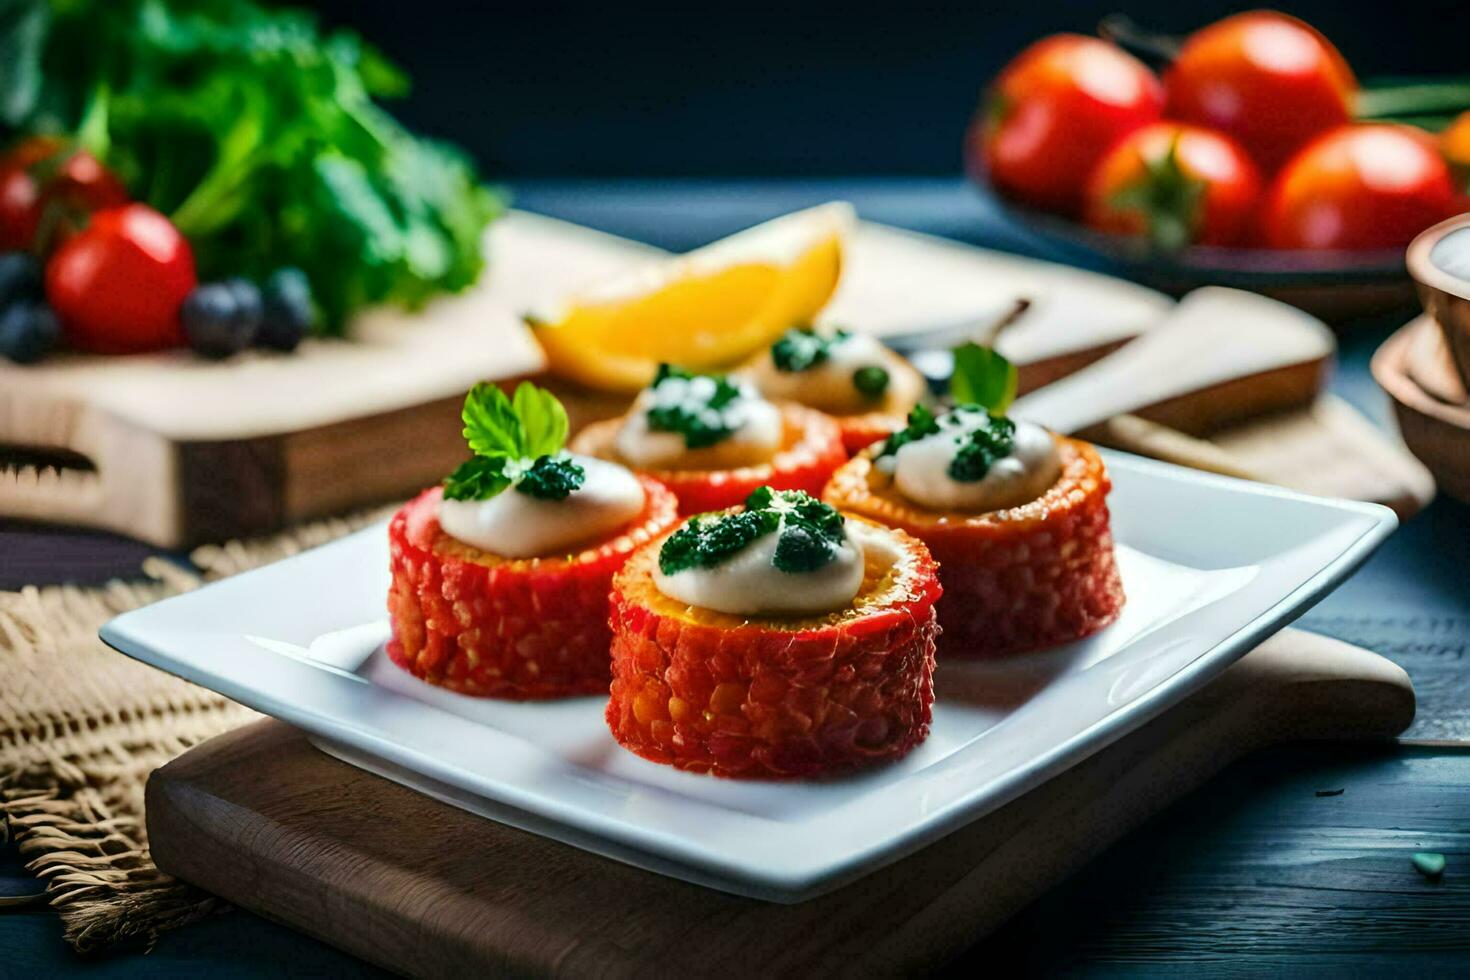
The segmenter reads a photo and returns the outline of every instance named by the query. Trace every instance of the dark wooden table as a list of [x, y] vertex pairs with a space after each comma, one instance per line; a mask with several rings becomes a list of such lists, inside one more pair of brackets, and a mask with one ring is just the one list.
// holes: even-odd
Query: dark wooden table
[[[1419, 692], [1419, 714], [1403, 745], [1302, 746], [1249, 758], [1165, 812], [975, 949], [957, 966], [968, 971], [1001, 965], [1029, 973], [1073, 972], [1134, 976], [1189, 970], [1211, 974], [1441, 975], [1470, 973], [1470, 507], [1441, 499], [1398, 531], [1358, 575], [1304, 616], [1299, 625], [1377, 650], [1407, 668]], [[784, 211], [838, 197], [854, 201], [866, 217], [959, 239], [1046, 256], [1045, 249], [1005, 228], [958, 180], [758, 182], [546, 183], [517, 187], [519, 205], [675, 249], [684, 249]], [[45, 976], [65, 972], [103, 976], [351, 975], [376, 971], [348, 956], [254, 915], [238, 911], [167, 935], [147, 957], [122, 952], [81, 961], [64, 946], [54, 917], [40, 909], [0, 914], [0, 976]], [[94, 582], [133, 573], [150, 550], [118, 537], [0, 524], [0, 587], [59, 581]], [[1367, 358], [1397, 322], [1345, 324], [1335, 390], [1379, 421], [1386, 422], [1387, 404], [1367, 375]], [[11, 854], [0, 848], [0, 898], [37, 889]], [[1429, 882], [1412, 870], [1409, 856], [1420, 849], [1443, 852], [1449, 865], [1441, 881]]]

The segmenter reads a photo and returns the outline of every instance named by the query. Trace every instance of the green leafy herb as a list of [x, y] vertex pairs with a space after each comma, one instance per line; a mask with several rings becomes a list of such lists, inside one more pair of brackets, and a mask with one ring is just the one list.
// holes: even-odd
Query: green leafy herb
[[[725, 410], [742, 397], [741, 387], [723, 375], [698, 375], [667, 364], [660, 364], [652, 386], [656, 393], [655, 404], [646, 411], [649, 428], [683, 435], [686, 448], [697, 449], [715, 445], [732, 435], [739, 427], [740, 420]], [[679, 389], [664, 388], [669, 381], [679, 383]], [[673, 397], [666, 398], [659, 388], [673, 392]]]
[[869, 365], [857, 369], [852, 376], [852, 381], [855, 388], [866, 397], [872, 399], [877, 399], [882, 397], [886, 391], [890, 381], [890, 376], [887, 370], [878, 366]]
[[1437, 880], [1442, 876], [1446, 866], [1446, 859], [1442, 853], [1432, 852], [1417, 852], [1412, 855], [1411, 861], [1415, 869], [1425, 877], [1431, 880]]
[[923, 405], [916, 405], [909, 413], [906, 427], [895, 432], [886, 439], [878, 455], [883, 456], [895, 454], [902, 446], [939, 432], [940, 428], [938, 419], [930, 409]]
[[948, 475], [958, 482], [974, 482], [983, 478], [993, 463], [1011, 453], [1014, 446], [1015, 425], [1008, 418], [985, 415], [979, 425], [965, 434], [964, 440], [948, 466]]
[[482, 500], [494, 497], [511, 484], [511, 479], [505, 473], [507, 459], [475, 456], [461, 464], [446, 478], [444, 485], [444, 498], [454, 500]]
[[1118, 189], [1107, 202], [1116, 210], [1141, 214], [1151, 243], [1160, 251], [1175, 252], [1190, 244], [1201, 219], [1203, 199], [1208, 183], [1186, 172], [1178, 158], [1178, 137], [1170, 141], [1166, 154], [1154, 159], [1142, 157], [1143, 171], [1136, 181]]
[[831, 347], [851, 337], [850, 331], [839, 329], [829, 336], [820, 335], [810, 325], [789, 329], [771, 348], [772, 361], [778, 370], [792, 373], [805, 371], [829, 360]]
[[495, 384], [480, 382], [467, 394], [462, 412], [464, 438], [475, 453], [482, 456], [533, 459], [539, 456], [556, 454], [564, 447], [569, 425], [564, 408], [556, 398], [545, 390], [526, 382], [520, 383], [511, 399]]
[[584, 484], [586, 475], [585, 469], [570, 459], [562, 456], [541, 455], [514, 485], [518, 492], [540, 499], [562, 500]]
[[735, 513], [696, 516], [666, 540], [659, 554], [660, 570], [668, 576], [690, 568], [709, 568], [720, 564], [737, 554], [759, 538], [780, 531], [772, 564], [780, 572], [794, 574], [813, 571], [836, 559], [838, 547], [844, 542], [844, 518], [832, 507], [800, 491], [777, 491], [762, 486], [748, 496], [743, 510]]
[[972, 343], [967, 343], [954, 349], [954, 370], [951, 380], [951, 394], [956, 405], [977, 405], [994, 414], [1003, 414], [1015, 397], [1017, 386], [1017, 371], [1009, 361], [994, 350]]
[[454, 500], [486, 500], [514, 484], [518, 491], [543, 499], [563, 499], [583, 484], [586, 471], [563, 454], [569, 424], [562, 404], [547, 391], [523, 382], [509, 399], [495, 384], [481, 383], [474, 386], [466, 396], [462, 410], [463, 436], [475, 455], [459, 467], [445, 480], [444, 497]]
[[486, 225], [504, 209], [500, 197], [480, 184], [472, 164], [453, 147], [414, 136], [386, 112], [377, 100], [406, 95], [409, 83], [403, 73], [351, 31], [321, 29], [307, 10], [266, 7], [252, 0], [3, 0], [0, 4], [0, 119], [23, 132], [54, 132], [73, 136], [119, 175], [135, 197], [168, 214], [191, 243], [202, 280], [242, 275], [259, 281], [282, 265], [302, 268], [323, 311], [322, 331], [339, 334], [351, 313], [377, 303], [417, 307], [439, 292], [460, 290], [477, 279], [483, 265], [481, 242]]

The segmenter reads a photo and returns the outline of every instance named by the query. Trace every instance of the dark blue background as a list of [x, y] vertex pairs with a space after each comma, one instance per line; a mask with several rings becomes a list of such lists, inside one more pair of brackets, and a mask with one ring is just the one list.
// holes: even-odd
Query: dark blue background
[[[1117, 9], [1160, 31], [1182, 34], [1244, 7], [1217, 2], [1018, 2], [924, 5], [911, 3], [661, 4], [566, 2], [473, 3], [444, 0], [325, 0], [316, 4], [327, 22], [353, 25], [411, 71], [417, 88], [398, 113], [417, 128], [456, 140], [471, 150], [491, 177], [566, 176], [777, 176], [869, 174], [949, 174], [959, 171], [961, 134], [982, 86], [1009, 57], [1030, 41], [1057, 30], [1092, 32], [1101, 17]], [[1279, 5], [1314, 24], [1335, 42], [1363, 77], [1414, 72], [1467, 73], [1464, 1], [1375, 3], [1316, 0]]]

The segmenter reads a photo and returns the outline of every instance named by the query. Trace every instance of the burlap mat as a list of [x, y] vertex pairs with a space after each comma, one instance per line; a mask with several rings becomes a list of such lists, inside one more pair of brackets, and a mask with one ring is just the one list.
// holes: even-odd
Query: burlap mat
[[98, 628], [114, 615], [329, 541], [388, 513], [385, 509], [299, 527], [267, 539], [200, 548], [191, 556], [196, 572], [157, 558], [145, 563], [139, 581], [114, 582], [99, 588], [47, 587], [0, 593], [0, 840], [13, 836], [28, 869], [46, 882], [43, 897], [60, 914], [66, 940], [83, 952], [127, 942], [152, 943], [162, 931], [199, 919], [223, 907], [222, 901], [159, 872], [150, 859], [144, 817], [144, 788], [149, 772], [196, 744], [256, 717], [253, 712], [218, 695], [131, 660], [105, 647], [96, 637]]

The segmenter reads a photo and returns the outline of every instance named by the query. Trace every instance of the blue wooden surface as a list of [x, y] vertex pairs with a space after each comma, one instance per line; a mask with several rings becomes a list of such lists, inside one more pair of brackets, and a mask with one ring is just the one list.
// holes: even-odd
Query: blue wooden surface
[[[1345, 747], [1279, 750], [1243, 762], [1160, 816], [975, 950], [962, 967], [1009, 965], [1029, 974], [1068, 970], [1103, 976], [1173, 972], [1329, 974], [1470, 973], [1470, 751], [1453, 747], [1368, 749]], [[838, 197], [855, 201], [865, 218], [1050, 258], [1039, 244], [1002, 227], [960, 180], [934, 179], [755, 182], [666, 181], [529, 183], [516, 187], [518, 205], [674, 249], [685, 249], [775, 214]], [[1470, 507], [1441, 499], [1395, 534], [1359, 574], [1304, 617], [1301, 625], [1376, 649], [1408, 668], [1421, 696], [1412, 736], [1470, 740]], [[150, 954], [119, 953], [81, 961], [64, 946], [55, 918], [43, 910], [0, 912], [0, 975], [176, 976], [347, 975], [373, 972], [364, 964], [252, 914], [235, 912], [167, 935]], [[146, 548], [108, 536], [0, 525], [0, 588], [45, 581], [96, 581], [135, 570]], [[1395, 323], [1387, 320], [1345, 327], [1335, 390], [1381, 422], [1387, 405], [1367, 374], [1367, 358]], [[1450, 864], [1441, 883], [1426, 882], [1408, 865], [1411, 852], [1426, 849], [1446, 852]], [[35, 889], [11, 853], [0, 847], [0, 899]], [[1339, 788], [1341, 796], [1317, 797], [1314, 790]]]

